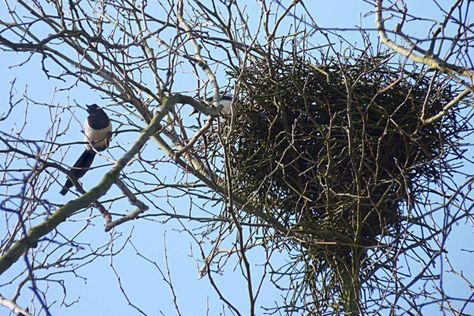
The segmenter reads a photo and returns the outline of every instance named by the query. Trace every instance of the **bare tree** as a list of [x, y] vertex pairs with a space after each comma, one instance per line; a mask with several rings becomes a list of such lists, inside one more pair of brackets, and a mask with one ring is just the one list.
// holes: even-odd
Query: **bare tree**
[[[18, 52], [18, 68], [28, 63], [41, 65], [42, 76], [55, 85], [51, 101], [41, 101], [18, 89], [14, 79], [1, 114], [1, 210], [6, 229], [0, 242], [0, 304], [19, 315], [50, 315], [52, 301], [68, 308], [68, 273], [81, 277], [78, 268], [96, 264], [100, 257], [110, 258], [119, 288], [128, 304], [141, 314], [147, 314], [128, 294], [112, 259], [133, 242], [133, 234], [122, 237], [120, 229], [133, 220], [151, 220], [162, 226], [174, 221], [191, 241], [200, 276], [207, 278], [226, 314], [240, 315], [277, 314], [420, 314], [433, 306], [448, 314], [464, 315], [474, 308], [472, 275], [451, 262], [449, 240], [459, 231], [472, 230], [474, 205], [472, 197], [472, 107], [474, 87], [472, 0], [452, 0], [449, 7], [434, 0], [429, 3], [440, 16], [426, 16], [403, 1], [368, 1], [373, 27], [352, 29], [321, 25], [312, 15], [310, 4], [302, 1], [173, 1], [150, 3], [146, 1], [17, 1], [6, 1], [1, 19], [0, 46], [3, 55]], [[74, 189], [67, 202], [58, 193], [79, 148], [81, 109], [89, 99], [103, 107], [111, 118], [115, 129], [111, 145], [89, 172], [101, 178], [88, 189], [73, 177]], [[216, 280], [220, 274], [233, 269], [230, 262], [237, 262], [248, 304], [243, 308], [233, 303]], [[165, 266], [137, 251], [139, 256], [153, 265], [170, 292], [176, 314], [182, 314], [168, 259], [170, 249], [164, 248]], [[267, 281], [272, 283], [276, 304], [262, 307], [259, 299]], [[108, 242], [94, 242], [84, 237], [102, 222]], [[465, 294], [454, 296], [444, 280], [454, 276]], [[222, 111], [221, 97], [233, 95], [230, 113]], [[259, 250], [266, 260], [258, 269], [252, 253]], [[464, 256], [472, 256], [472, 246], [461, 246]], [[285, 263], [274, 259], [279, 251], [285, 251]], [[350, 37], [357, 33], [363, 44], [356, 45]], [[38, 118], [43, 129], [39, 135]]]

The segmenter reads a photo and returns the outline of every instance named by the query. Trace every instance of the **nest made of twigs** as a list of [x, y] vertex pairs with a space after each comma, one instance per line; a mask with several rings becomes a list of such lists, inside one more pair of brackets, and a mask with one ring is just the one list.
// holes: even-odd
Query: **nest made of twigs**
[[[448, 155], [447, 144], [451, 144], [458, 133], [455, 115], [447, 114], [442, 120], [426, 125], [419, 119], [437, 114], [453, 97], [453, 89], [431, 81], [424, 75], [415, 71], [408, 73], [390, 67], [383, 58], [365, 58], [342, 65], [335, 60], [328, 60], [325, 64], [316, 66], [299, 59], [278, 60], [257, 62], [239, 71], [239, 91], [235, 99], [232, 129], [229, 140], [233, 188], [289, 227], [298, 226], [300, 230], [318, 240], [332, 241], [344, 245], [356, 242], [366, 245], [375, 244], [377, 236], [396, 234], [400, 220], [400, 204], [424, 188], [423, 180], [437, 180], [443, 171], [442, 161]], [[333, 248], [341, 255], [347, 255], [342, 246]]]

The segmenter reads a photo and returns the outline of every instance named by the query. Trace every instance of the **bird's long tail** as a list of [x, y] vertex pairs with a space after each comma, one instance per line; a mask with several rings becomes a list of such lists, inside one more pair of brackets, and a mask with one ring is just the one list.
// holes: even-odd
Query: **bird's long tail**
[[95, 151], [86, 149], [77, 160], [74, 165], [69, 172], [68, 178], [60, 192], [61, 195], [65, 195], [73, 185], [71, 178], [78, 179], [82, 177], [89, 169], [96, 155]]

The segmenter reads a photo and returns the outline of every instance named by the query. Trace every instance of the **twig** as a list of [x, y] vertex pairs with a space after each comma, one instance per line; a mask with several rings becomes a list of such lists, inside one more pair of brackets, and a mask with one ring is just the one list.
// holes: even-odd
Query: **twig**
[[125, 222], [132, 220], [137, 219], [139, 215], [145, 212], [149, 207], [137, 198], [135, 194], [130, 190], [128, 188], [118, 177], [115, 181], [115, 183], [120, 189], [128, 199], [131, 204], [137, 207], [137, 209], [129, 214], [118, 219], [112, 222], [107, 222], [105, 229], [106, 232], [119, 225]]
[[471, 93], [471, 91], [467, 88], [464, 90], [457, 96], [443, 107], [443, 108], [440, 112], [433, 116], [427, 119], [421, 118], [423, 124], [429, 124], [433, 123], [437, 121], [444, 116], [449, 109], [459, 103], [463, 98]]

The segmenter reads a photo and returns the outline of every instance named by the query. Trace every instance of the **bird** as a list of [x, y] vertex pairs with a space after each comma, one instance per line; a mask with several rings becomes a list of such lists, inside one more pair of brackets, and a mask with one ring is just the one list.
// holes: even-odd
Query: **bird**
[[75, 163], [68, 173], [68, 177], [60, 192], [61, 195], [65, 195], [73, 185], [71, 178], [78, 179], [82, 177], [89, 169], [94, 159], [97, 152], [103, 151], [109, 146], [112, 135], [112, 125], [110, 120], [105, 111], [96, 104], [86, 105], [87, 107], [88, 116], [84, 122], [83, 129], [84, 127], [84, 141], [86, 142], [84, 151]]
[[[223, 106], [222, 107], [220, 111], [220, 115], [225, 118], [229, 117], [232, 113], [231, 108], [233, 97], [232, 95], [224, 94], [225, 95], [221, 95], [219, 105]], [[209, 97], [205, 99], [206, 103], [212, 103], [214, 99], [213, 97]], [[191, 113], [191, 114], [195, 114], [199, 112], [195, 108]]]
[[[231, 108], [233, 97], [232, 95], [227, 95], [225, 94], [220, 97], [220, 101], [219, 105], [223, 106], [220, 112], [220, 113], [223, 117], [227, 117], [231, 115], [232, 114], [231, 109]], [[210, 103], [213, 101], [213, 97], [210, 97], [205, 100]]]

